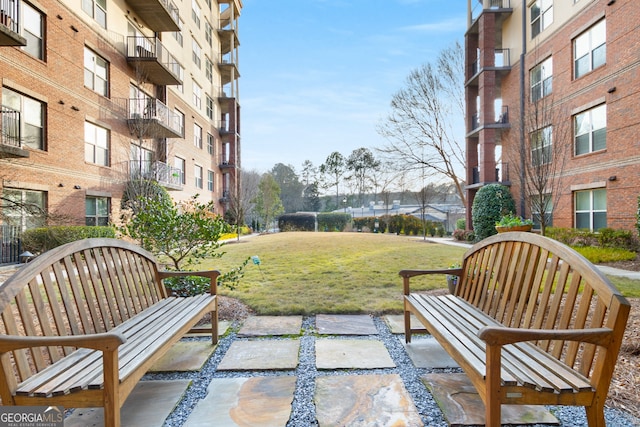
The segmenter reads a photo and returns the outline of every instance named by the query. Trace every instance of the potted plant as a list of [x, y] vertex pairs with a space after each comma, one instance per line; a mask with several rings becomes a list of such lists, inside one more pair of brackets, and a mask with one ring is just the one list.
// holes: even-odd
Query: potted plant
[[[459, 280], [459, 276], [450, 274], [446, 276], [447, 281], [448, 289], [451, 294], [455, 294], [455, 289], [457, 285]], [[458, 269], [462, 266], [459, 264], [452, 264], [448, 267], [451, 269]]]
[[496, 222], [495, 227], [498, 233], [513, 231], [531, 231], [534, 222], [530, 219], [525, 219], [510, 212], [509, 214], [502, 216], [501, 220]]

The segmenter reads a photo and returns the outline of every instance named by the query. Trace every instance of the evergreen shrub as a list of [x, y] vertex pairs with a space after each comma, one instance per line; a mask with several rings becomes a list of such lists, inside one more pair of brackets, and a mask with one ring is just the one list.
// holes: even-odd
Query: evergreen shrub
[[500, 184], [489, 184], [479, 189], [474, 199], [472, 207], [472, 219], [475, 236], [475, 240], [479, 241], [497, 233], [494, 225], [506, 214], [515, 212], [515, 203], [508, 187]]
[[22, 246], [25, 251], [31, 252], [37, 255], [64, 244], [71, 242], [88, 238], [116, 238], [116, 229], [110, 226], [52, 226], [50, 227], [43, 227], [24, 231], [22, 235]]

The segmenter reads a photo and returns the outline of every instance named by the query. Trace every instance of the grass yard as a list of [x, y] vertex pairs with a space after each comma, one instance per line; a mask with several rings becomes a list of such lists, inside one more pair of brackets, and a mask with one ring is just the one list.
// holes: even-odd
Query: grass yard
[[[445, 268], [461, 259], [464, 248], [426, 242], [419, 238], [383, 234], [361, 233], [330, 233], [294, 232], [256, 236], [223, 246], [225, 254], [222, 258], [203, 261], [201, 268], [215, 268], [225, 271], [239, 264], [249, 257], [257, 255], [261, 262], [259, 266], [250, 261], [240, 285], [234, 291], [224, 288], [219, 289], [221, 294], [238, 299], [252, 308], [257, 314], [267, 315], [332, 313], [338, 314], [373, 313], [400, 313], [402, 309], [402, 281], [397, 272], [406, 268]], [[433, 289], [446, 287], [445, 275], [412, 281], [412, 289]]]

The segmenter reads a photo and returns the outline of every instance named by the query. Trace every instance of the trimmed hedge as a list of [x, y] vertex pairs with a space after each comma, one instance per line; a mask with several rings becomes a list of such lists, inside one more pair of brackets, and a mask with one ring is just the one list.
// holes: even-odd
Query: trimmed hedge
[[351, 220], [351, 215], [347, 213], [335, 213], [331, 212], [329, 213], [320, 213], [317, 215], [318, 225], [318, 231], [344, 231]]
[[620, 248], [636, 252], [640, 249], [640, 245], [636, 236], [632, 231], [624, 230], [616, 230], [609, 228], [604, 228], [594, 232], [584, 229], [565, 228], [553, 227], [547, 227], [546, 232], [546, 236], [570, 246], [575, 247], [589, 247]]
[[278, 227], [281, 232], [300, 231], [315, 231], [315, 215], [310, 213], [293, 213], [281, 215], [278, 219]]
[[116, 238], [116, 229], [110, 226], [54, 226], [50, 227], [45, 227], [27, 230], [22, 233], [22, 246], [24, 250], [29, 251], [37, 255], [64, 244], [71, 242], [88, 238]]

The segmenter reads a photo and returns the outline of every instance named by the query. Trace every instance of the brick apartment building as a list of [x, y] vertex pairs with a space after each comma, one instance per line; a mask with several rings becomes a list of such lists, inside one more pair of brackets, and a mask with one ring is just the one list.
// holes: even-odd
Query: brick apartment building
[[[0, 79], [1, 93], [0, 190], [4, 199], [20, 201], [41, 208], [50, 215], [50, 221], [71, 225], [99, 225], [118, 220], [123, 191], [128, 182], [141, 177], [154, 180], [167, 189], [174, 200], [183, 201], [198, 193], [202, 202], [215, 201], [218, 214], [224, 212], [237, 184], [237, 172], [240, 166], [240, 111], [238, 93], [238, 21], [242, 6], [242, 0], [0, 0]], [[28, 209], [8, 207], [5, 202], [1, 222], [26, 228], [40, 225], [43, 219]]]
[[[640, 21], [640, 1], [630, 0], [468, 0], [468, 29], [465, 36], [466, 76], [467, 223], [471, 224], [471, 207], [476, 193], [482, 186], [497, 182], [510, 186], [520, 215], [536, 218], [543, 211], [555, 226], [597, 230], [604, 227], [634, 230], [640, 192], [640, 40], [637, 32]], [[546, 184], [533, 193], [525, 181], [536, 175], [524, 173], [528, 165], [555, 165]], [[533, 194], [546, 194], [546, 206], [531, 207]]]

